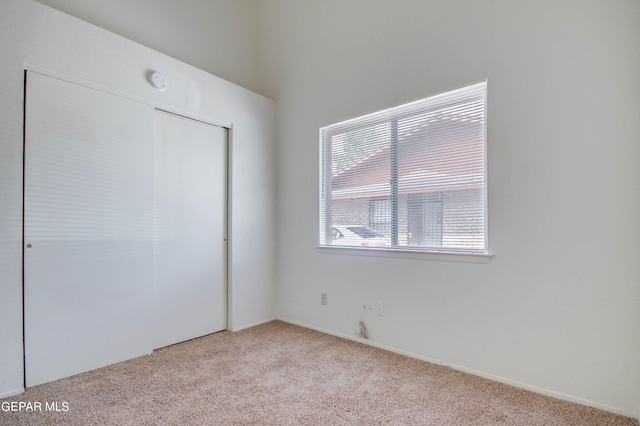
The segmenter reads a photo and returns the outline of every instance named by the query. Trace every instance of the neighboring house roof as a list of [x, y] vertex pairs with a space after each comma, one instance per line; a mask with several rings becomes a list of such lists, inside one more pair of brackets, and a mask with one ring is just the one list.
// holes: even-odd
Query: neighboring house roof
[[[484, 180], [484, 146], [477, 141], [483, 139], [484, 125], [479, 119], [448, 115], [441, 115], [418, 125], [398, 137], [398, 188], [400, 194], [417, 193], [482, 187]], [[391, 173], [391, 151], [390, 142], [379, 149], [332, 174], [332, 199], [389, 196]], [[451, 127], [452, 121], [458, 122], [452, 137]]]

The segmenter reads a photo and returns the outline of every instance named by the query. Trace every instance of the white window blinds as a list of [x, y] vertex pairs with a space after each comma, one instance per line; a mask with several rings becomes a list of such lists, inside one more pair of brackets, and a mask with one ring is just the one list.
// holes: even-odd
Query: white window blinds
[[320, 129], [320, 246], [370, 247], [432, 251], [487, 253], [486, 164], [486, 102], [487, 86], [486, 81], [418, 101], [332, 125]]

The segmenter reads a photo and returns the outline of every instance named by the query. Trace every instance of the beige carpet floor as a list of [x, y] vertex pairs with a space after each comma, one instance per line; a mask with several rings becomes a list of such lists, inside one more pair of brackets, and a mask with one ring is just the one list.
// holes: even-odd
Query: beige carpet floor
[[[274, 320], [270, 323], [235, 333], [222, 332], [155, 351], [150, 355], [32, 388], [20, 395], [0, 400], [1, 403], [21, 402], [42, 403], [42, 411], [16, 412], [0, 411], [0, 424], [9, 425], [297, 425], [639, 425], [636, 420], [544, 396], [461, 372]], [[46, 411], [46, 403], [57, 403], [58, 411]]]

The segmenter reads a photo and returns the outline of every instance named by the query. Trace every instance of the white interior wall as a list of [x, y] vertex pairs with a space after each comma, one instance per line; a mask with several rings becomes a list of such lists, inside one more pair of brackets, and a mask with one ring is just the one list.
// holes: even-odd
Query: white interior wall
[[[640, 221], [640, 78], [640, 1], [564, 1], [384, 0], [260, 0], [260, 65], [265, 93], [277, 100], [278, 178], [278, 315], [281, 319], [352, 338], [362, 314], [370, 331], [370, 342], [553, 395], [629, 415], [640, 413]], [[489, 245], [495, 256], [488, 264], [459, 263], [325, 254], [318, 251], [318, 127], [458, 87], [488, 77], [489, 135], [488, 139]], [[384, 302], [384, 318], [360, 307], [378, 301]], [[320, 293], [328, 292], [328, 306], [320, 305]]]
[[[22, 248], [22, 151], [23, 77], [25, 66], [105, 88], [179, 113], [204, 117], [233, 125], [230, 155], [231, 188], [230, 247], [230, 329], [237, 329], [270, 320], [275, 316], [274, 255], [274, 201], [275, 196], [274, 145], [274, 105], [273, 101], [121, 37], [35, 2], [22, 0], [3, 0], [0, 4], [0, 92], [2, 96], [0, 103], [0, 337], [0, 397], [21, 391], [23, 382], [21, 252]], [[164, 92], [156, 91], [146, 80], [149, 70], [161, 70], [169, 79], [169, 89]], [[239, 47], [230, 42], [226, 54], [230, 55]], [[227, 16], [231, 21], [242, 16]]]
[[116, 0], [102, 1], [72, 0], [35, 0], [41, 3], [50, 6], [182, 61], [251, 90], [258, 91], [257, 44], [258, 26], [256, 0], [179, 0]]

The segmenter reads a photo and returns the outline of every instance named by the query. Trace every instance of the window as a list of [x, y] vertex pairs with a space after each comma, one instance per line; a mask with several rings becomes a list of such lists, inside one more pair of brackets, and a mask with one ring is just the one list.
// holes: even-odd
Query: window
[[477, 253], [487, 253], [486, 152], [486, 101], [487, 81], [326, 127], [320, 129], [320, 246], [374, 247], [388, 249]]
[[369, 226], [374, 229], [383, 234], [390, 235], [392, 226], [391, 221], [391, 205], [390, 201], [387, 197], [386, 199], [374, 199], [369, 202]]

